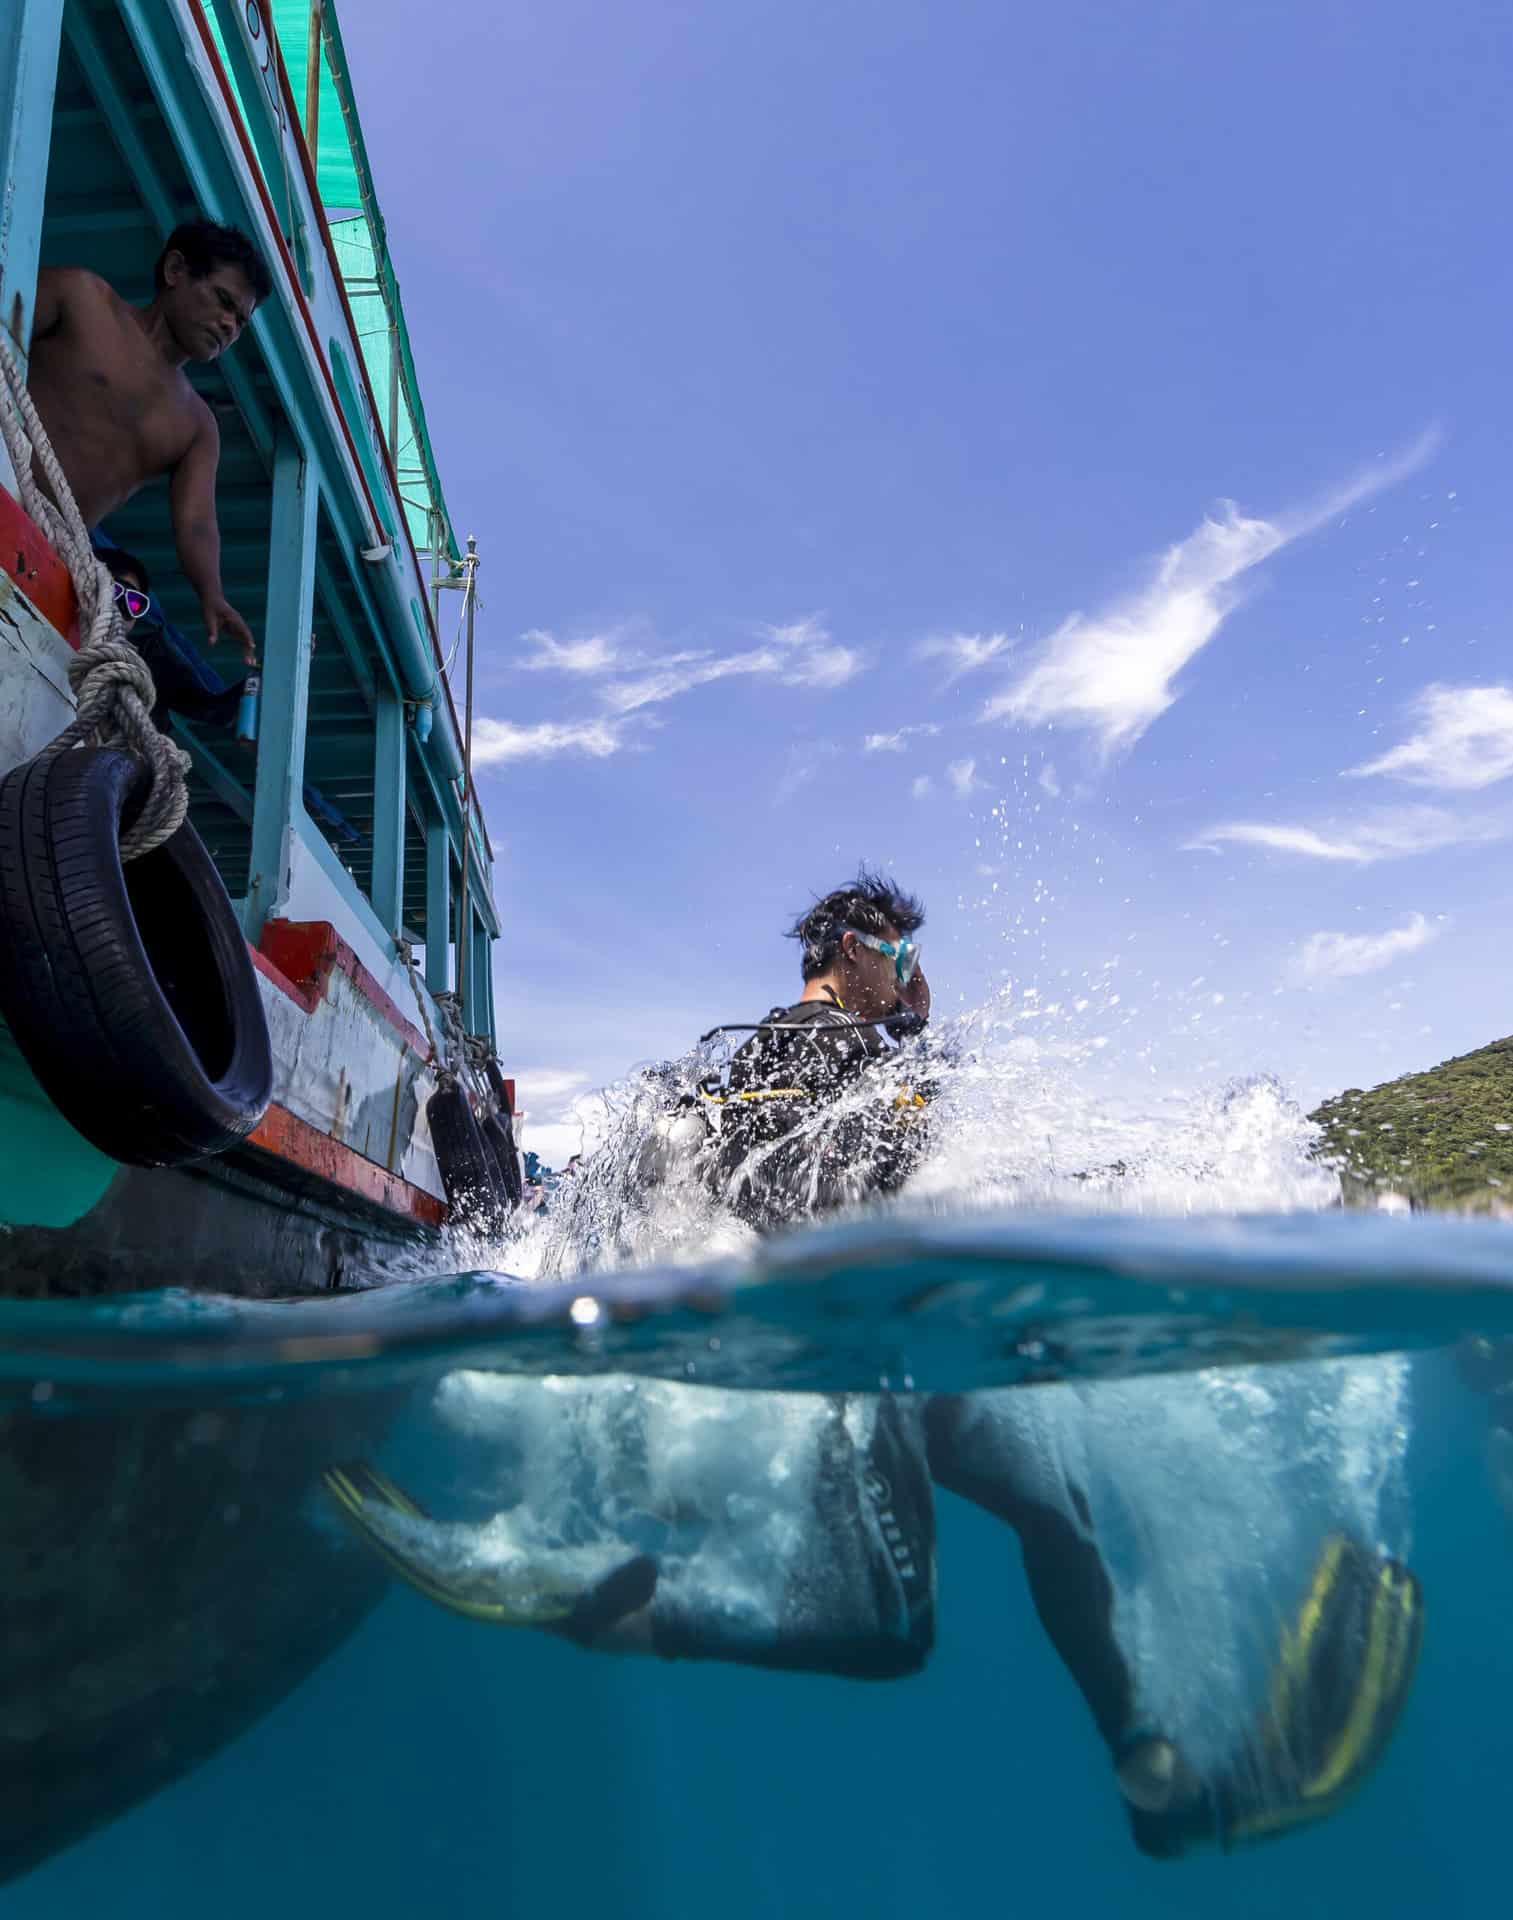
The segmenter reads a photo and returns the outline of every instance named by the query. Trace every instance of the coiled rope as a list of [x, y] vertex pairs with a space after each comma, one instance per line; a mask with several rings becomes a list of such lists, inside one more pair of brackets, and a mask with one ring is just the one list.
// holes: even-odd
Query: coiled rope
[[[76, 702], [76, 716], [42, 752], [45, 759], [80, 745], [122, 747], [138, 756], [151, 770], [148, 796], [121, 841], [121, 858], [127, 862], [157, 848], [179, 828], [187, 812], [190, 757], [154, 726], [151, 716], [157, 693], [145, 660], [124, 634], [110, 571], [94, 552], [71, 489], [36, 410], [4, 330], [0, 326], [0, 367], [5, 405], [0, 411], [0, 430], [17, 479], [22, 505], [65, 563], [79, 603], [82, 643], [67, 667], [67, 677]], [[35, 477], [37, 464], [46, 479], [50, 497]]]
[[428, 1008], [427, 997], [415, 960], [413, 947], [407, 941], [398, 938], [397, 945], [408, 971], [413, 995], [420, 1013], [430, 1051], [430, 1058], [438, 1070], [438, 1079], [442, 1085], [450, 1084], [452, 1078], [447, 1061], [438, 1045]]

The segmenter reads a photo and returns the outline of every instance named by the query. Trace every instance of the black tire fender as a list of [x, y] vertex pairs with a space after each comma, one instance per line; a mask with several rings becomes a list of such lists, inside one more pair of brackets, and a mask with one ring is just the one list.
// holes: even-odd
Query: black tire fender
[[426, 1111], [431, 1141], [454, 1222], [492, 1224], [499, 1215], [498, 1177], [467, 1095], [458, 1085], [441, 1086], [428, 1100]]
[[489, 1113], [481, 1124], [481, 1132], [495, 1166], [502, 1203], [510, 1210], [518, 1207], [523, 1198], [523, 1180], [510, 1122], [504, 1115]]
[[510, 1091], [497, 1061], [493, 1056], [485, 1058], [484, 1067], [485, 1077], [497, 1103], [499, 1114], [505, 1120], [513, 1120], [513, 1106], [510, 1096]]
[[37, 1081], [71, 1125], [105, 1154], [132, 1166], [172, 1166], [217, 1154], [240, 1143], [261, 1121], [272, 1093], [273, 1069], [267, 1022], [243, 933], [213, 861], [187, 821], [162, 846], [123, 867], [118, 851], [122, 822], [144, 790], [147, 771], [135, 756], [113, 749], [87, 747], [28, 762], [0, 779], [0, 1011]]

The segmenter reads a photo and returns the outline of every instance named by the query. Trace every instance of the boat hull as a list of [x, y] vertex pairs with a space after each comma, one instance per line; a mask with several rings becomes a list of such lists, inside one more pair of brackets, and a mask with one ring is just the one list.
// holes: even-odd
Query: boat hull
[[383, 1284], [436, 1257], [441, 1243], [437, 1229], [312, 1178], [305, 1192], [296, 1190], [287, 1164], [254, 1148], [237, 1155], [178, 1169], [114, 1168], [102, 1194], [86, 1212], [66, 1226], [15, 1225], [0, 1236], [0, 1295], [24, 1298], [88, 1297], [142, 1292], [166, 1286], [247, 1298], [290, 1298]]
[[[371, 1285], [390, 1275], [395, 1251], [432, 1245], [448, 1212], [426, 1120], [427, 1101], [438, 1084], [430, 1035], [435, 1019], [412, 972], [356, 911], [312, 847], [295, 839], [280, 913], [256, 917], [250, 946], [274, 1058], [274, 1095], [267, 1116], [242, 1152], [177, 1172], [120, 1168], [66, 1124], [0, 1028], [0, 1230], [0, 1293], [77, 1295], [180, 1285], [234, 1294], [295, 1296], [347, 1285]], [[38, 752], [72, 716], [66, 673], [72, 644], [64, 613], [33, 602], [33, 569], [0, 575], [0, 772]], [[104, 1075], [90, 1094], [104, 1104], [133, 1098]], [[30, 526], [7, 495], [9, 526]]]
[[356, 1448], [377, 1445], [400, 1401], [393, 1395], [319, 1397], [291, 1406], [188, 1405], [145, 1412], [51, 1415], [32, 1406], [0, 1415], [0, 1579], [7, 1605], [0, 1633], [0, 1882], [15, 1879], [193, 1769], [264, 1716], [335, 1651], [383, 1595], [388, 1575], [327, 1515], [319, 1488], [321, 1471]]

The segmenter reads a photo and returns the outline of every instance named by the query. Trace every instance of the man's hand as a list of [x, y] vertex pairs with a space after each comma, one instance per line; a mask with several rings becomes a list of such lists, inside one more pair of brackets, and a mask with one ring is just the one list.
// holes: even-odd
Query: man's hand
[[887, 1024], [886, 1030], [892, 1038], [900, 1041], [922, 1030], [928, 1021], [931, 1004], [930, 990], [922, 969], [898, 993], [898, 1017]]
[[240, 644], [244, 659], [249, 667], [255, 667], [257, 663], [256, 645], [252, 633], [240, 615], [222, 595], [208, 597], [200, 603], [209, 645], [215, 647], [223, 629]]
[[197, 396], [192, 396], [198, 423], [193, 441], [174, 469], [170, 483], [170, 503], [176, 546], [184, 573], [198, 594], [208, 642], [214, 648], [223, 629], [238, 642], [247, 665], [256, 666], [256, 646], [249, 627], [226, 599], [221, 585], [219, 528], [216, 515], [215, 488], [219, 454], [219, 433], [211, 409]]

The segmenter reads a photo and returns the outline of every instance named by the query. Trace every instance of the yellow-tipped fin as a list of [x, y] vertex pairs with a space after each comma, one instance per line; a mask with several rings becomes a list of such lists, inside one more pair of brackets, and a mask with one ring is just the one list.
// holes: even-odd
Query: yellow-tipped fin
[[1334, 1811], [1361, 1784], [1385, 1752], [1411, 1687], [1422, 1639], [1423, 1603], [1418, 1580], [1405, 1565], [1336, 1534], [1324, 1544], [1297, 1619], [1284, 1635], [1262, 1737], [1263, 1755], [1258, 1772], [1259, 1805], [1238, 1807], [1251, 1794], [1235, 1792], [1224, 1824], [1226, 1844], [1258, 1840], [1316, 1820]]
[[[403, 1550], [375, 1518], [388, 1511], [410, 1521], [427, 1519], [423, 1509], [383, 1474], [363, 1461], [325, 1471], [324, 1484], [353, 1531], [401, 1578], [430, 1600], [467, 1618], [494, 1624], [522, 1624], [520, 1608], [505, 1599], [487, 1599], [458, 1584], [449, 1583], [422, 1559]], [[560, 1606], [533, 1609], [529, 1624], [546, 1624], [570, 1616], [574, 1602], [565, 1598]]]
[[[511, 1572], [497, 1567], [465, 1568], [453, 1577], [424, 1558], [425, 1529], [445, 1533], [411, 1497], [370, 1464], [359, 1461], [328, 1469], [322, 1477], [327, 1491], [353, 1532], [411, 1587], [450, 1612], [487, 1624], [556, 1628], [587, 1641], [650, 1601], [656, 1585], [657, 1564], [648, 1556], [629, 1553], [606, 1569], [602, 1560], [585, 1578], [580, 1562], [575, 1578], [566, 1573], [573, 1554], [549, 1550]], [[402, 1536], [417, 1535], [412, 1549]]]

